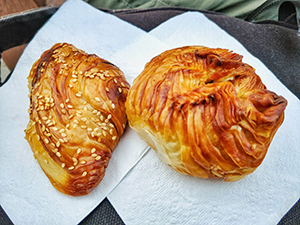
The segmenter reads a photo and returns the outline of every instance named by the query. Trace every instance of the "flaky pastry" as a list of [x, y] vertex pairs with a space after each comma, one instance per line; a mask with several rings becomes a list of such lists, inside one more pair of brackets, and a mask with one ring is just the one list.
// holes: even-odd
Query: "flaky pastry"
[[30, 103], [29, 112], [30, 120], [25, 131], [25, 136], [40, 166], [47, 176], [54, 187], [59, 191], [66, 194], [76, 196], [85, 195], [91, 192], [101, 181], [104, 175], [113, 151], [117, 145], [124, 131], [127, 120], [125, 112], [125, 103], [129, 88], [122, 71], [111, 63], [94, 55], [88, 54], [68, 43], [58, 43], [44, 53], [34, 64], [28, 77], [30, 94]]
[[269, 146], [277, 130], [282, 123], [287, 102], [284, 98], [266, 89], [260, 78], [251, 66], [242, 62], [242, 56], [225, 49], [218, 48], [214, 49], [201, 46], [187, 46], [166, 51], [152, 59], [145, 67], [141, 74], [136, 78], [128, 94], [126, 105], [127, 117], [130, 125], [156, 152], [159, 158], [180, 173], [203, 178], [219, 178], [225, 181], [236, 181], [253, 172], [262, 162], [267, 152]]

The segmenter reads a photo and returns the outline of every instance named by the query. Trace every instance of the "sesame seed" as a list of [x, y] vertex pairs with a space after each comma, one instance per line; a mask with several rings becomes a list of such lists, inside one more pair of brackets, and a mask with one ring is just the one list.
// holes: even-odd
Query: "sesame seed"
[[117, 136], [114, 136], [113, 135], [112, 140], [116, 140]]
[[67, 137], [68, 136], [64, 133], [61, 133], [62, 138], [63, 137]]
[[86, 161], [84, 160], [79, 163], [83, 164], [86, 164]]
[[94, 153], [95, 154], [90, 155], [95, 158], [95, 157], [99, 156], [98, 155]]
[[44, 142], [47, 144], [49, 144], [49, 140], [46, 138], [45, 137]]
[[80, 154], [82, 150], [80, 149], [82, 148], [78, 148], [77, 150], [77, 154]]
[[40, 136], [38, 134], [37, 137], [38, 141], [40, 141]]
[[87, 128], [87, 129], [90, 133], [93, 129], [91, 128]]
[[100, 73], [99, 75], [101, 79], [105, 81], [106, 80], [103, 74]]
[[112, 116], [110, 113], [107, 117], [108, 121], [109, 120], [113, 117]]
[[106, 86], [106, 91], [109, 92], [109, 88], [107, 87]]
[[69, 105], [66, 106], [71, 109], [72, 107], [73, 109], [73, 106], [69, 104]]
[[81, 125], [82, 130], [83, 129], [86, 129], [88, 127], [85, 125]]
[[118, 90], [121, 94], [122, 90], [119, 86]]
[[70, 124], [67, 124], [66, 127], [68, 130], [70, 126]]
[[91, 153], [95, 153], [96, 151], [96, 149], [94, 147], [91, 151]]
[[60, 147], [60, 141], [57, 141], [56, 146], [56, 147]]
[[125, 86], [125, 85], [122, 81], [121, 84], [124, 88]]
[[60, 152], [56, 152], [57, 157], [61, 157], [61, 156]]
[[74, 116], [75, 115], [70, 115], [69, 118], [69, 120], [73, 118]]
[[53, 153], [57, 153], [58, 151], [58, 149], [56, 148], [52, 150]]
[[87, 172], [85, 170], [82, 175], [84, 178], [87, 174]]
[[64, 114], [66, 114], [66, 110], [64, 109], [63, 109], [60, 111]]
[[45, 117], [42, 117], [42, 120], [47, 120], [49, 118]]
[[93, 138], [95, 136], [94, 132], [92, 132], [91, 135]]
[[111, 130], [109, 131], [112, 136], [113, 133], [113, 129], [109, 129]]
[[109, 125], [110, 127], [114, 128], [114, 126], [111, 122]]
[[68, 170], [72, 170], [76, 167], [72, 166], [68, 168]]
[[68, 97], [66, 100], [66, 104], [67, 103], [70, 101]]
[[59, 139], [58, 138], [59, 142], [64, 143], [64, 140], [63, 139]]
[[99, 102], [101, 101], [99, 97], [95, 97], [95, 100]]
[[115, 105], [112, 103], [111, 105], [113, 109], [115, 109]]
[[61, 133], [62, 133], [66, 130], [64, 129], [62, 129], [58, 132]]
[[117, 80], [118, 79], [114, 78], [114, 81], [117, 85]]
[[87, 121], [87, 118], [83, 117], [80, 119], [84, 122]]
[[60, 105], [61, 108], [64, 108], [64, 104], [62, 102]]
[[72, 158], [73, 162], [77, 162], [78, 160], [74, 157]]
[[95, 110], [92, 110], [94, 111], [91, 113], [95, 114], [99, 111]]
[[101, 155], [100, 157], [99, 155], [95, 158], [97, 161], [101, 159]]
[[56, 127], [51, 128], [55, 131], [57, 131], [59, 129]]
[[65, 167], [65, 163], [62, 163], [61, 167], [62, 166], [63, 169]]

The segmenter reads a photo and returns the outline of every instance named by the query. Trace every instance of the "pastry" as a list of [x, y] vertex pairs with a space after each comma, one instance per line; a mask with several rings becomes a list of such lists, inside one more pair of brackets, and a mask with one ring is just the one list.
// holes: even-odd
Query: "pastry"
[[215, 178], [227, 181], [237, 181], [252, 173], [262, 162], [273, 138], [284, 119], [284, 111], [288, 102], [282, 97], [267, 89], [253, 68], [242, 61], [242, 56], [226, 49], [214, 48], [216, 49], [200, 46], [186, 46], [166, 51], [152, 59], [145, 67], [141, 74], [135, 79], [127, 97], [125, 106], [129, 124], [156, 152], [159, 158], [180, 173], [203, 178]]
[[29, 113], [30, 119], [25, 132], [25, 137], [29, 143], [36, 159], [54, 187], [59, 191], [65, 194], [75, 196], [85, 195], [91, 192], [101, 181], [104, 175], [113, 151], [117, 145], [124, 131], [127, 120], [125, 112], [125, 102], [130, 85], [126, 82], [123, 72], [113, 64], [93, 54], [88, 54], [67, 43], [58, 43], [42, 54], [40, 58], [34, 64], [28, 77], [30, 102]]

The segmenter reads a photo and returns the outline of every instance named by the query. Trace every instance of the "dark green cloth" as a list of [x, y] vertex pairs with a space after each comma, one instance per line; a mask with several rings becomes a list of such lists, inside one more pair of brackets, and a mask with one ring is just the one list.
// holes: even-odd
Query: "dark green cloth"
[[259, 15], [256, 19], [256, 21], [267, 20], [277, 20], [278, 16], [278, 6], [284, 1], [276, 0], [268, 0], [270, 1], [262, 0], [87, 0], [88, 3], [96, 7], [104, 8], [109, 9], [131, 9], [136, 8], [141, 9], [159, 7], [170, 7], [174, 6], [194, 9], [211, 11], [218, 12], [222, 13], [229, 16], [244, 19], [252, 12], [260, 6], [265, 3], [270, 3]]

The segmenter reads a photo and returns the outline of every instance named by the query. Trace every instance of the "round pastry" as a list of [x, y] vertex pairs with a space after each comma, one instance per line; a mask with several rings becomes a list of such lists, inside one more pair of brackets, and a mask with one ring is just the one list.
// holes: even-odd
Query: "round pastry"
[[141, 74], [136, 78], [128, 94], [126, 102], [126, 113], [130, 125], [156, 152], [159, 158], [180, 173], [203, 178], [219, 178], [225, 181], [236, 181], [251, 173], [262, 163], [272, 139], [284, 118], [284, 111], [288, 102], [282, 97], [266, 89], [260, 78], [251, 66], [242, 62], [242, 56], [227, 50], [218, 48], [214, 49], [201, 46], [187, 46], [166, 51], [152, 59], [145, 67]]
[[35, 62], [28, 77], [30, 94], [30, 103], [29, 112], [30, 120], [25, 131], [26, 137], [39, 164], [55, 188], [65, 194], [76, 196], [88, 194], [98, 185], [104, 176], [105, 171], [114, 149], [117, 145], [124, 131], [127, 120], [125, 112], [125, 102], [129, 87], [121, 70], [111, 63], [94, 55], [90, 55], [67, 43], [59, 43], [43, 53], [39, 60]]

